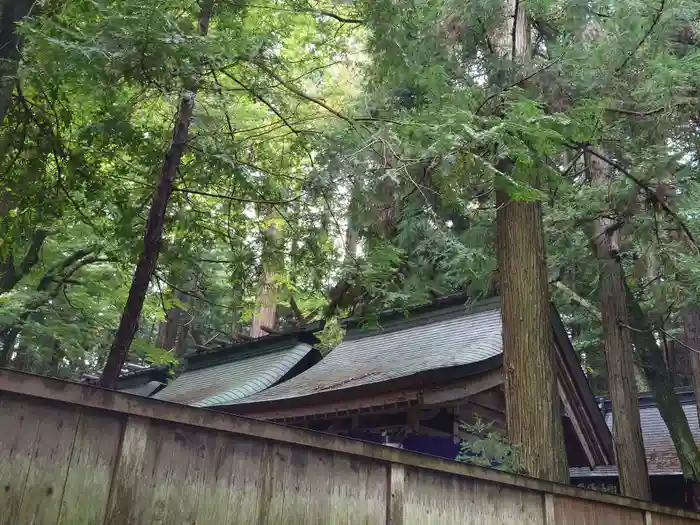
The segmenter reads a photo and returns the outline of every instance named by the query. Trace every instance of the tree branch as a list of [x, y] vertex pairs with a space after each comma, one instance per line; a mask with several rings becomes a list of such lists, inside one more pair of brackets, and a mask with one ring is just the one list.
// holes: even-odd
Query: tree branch
[[556, 281], [551, 283], [554, 287], [564, 292], [573, 300], [581, 306], [594, 317], [599, 321], [603, 319], [600, 311], [589, 301], [578, 294], [573, 290], [560, 281]]
[[49, 233], [47, 230], [39, 229], [34, 232], [31, 244], [21, 262], [18, 269], [14, 267], [14, 258], [10, 255], [3, 263], [4, 272], [0, 276], [0, 294], [11, 291], [21, 280], [24, 276], [28, 274], [39, 261], [39, 255], [44, 242]]
[[668, 216], [672, 217], [682, 230], [695, 249], [696, 253], [700, 255], [700, 249], [692, 233], [688, 227], [675, 211], [670, 208], [666, 202], [658, 198], [656, 193], [649, 184], [633, 175], [626, 169], [617, 162], [594, 150], [587, 144], [569, 144], [569, 146], [577, 149], [581, 148], [608, 164], [612, 167], [616, 169], [640, 188], [643, 189], [648, 198], [653, 202], [659, 205]]
[[335, 116], [351, 124], [353, 123], [353, 120], [327, 105], [326, 103], [305, 93], [288, 82], [258, 60], [254, 60], [249, 62], [256, 66], [283, 86], [288, 90], [300, 98], [304, 99], [321, 107]]
[[626, 67], [626, 66], [632, 58], [641, 47], [651, 34], [658, 23], [660, 19], [664, 9], [666, 0], [661, 0], [660, 7], [657, 9], [656, 14], [650, 26], [633, 50], [629, 52], [627, 56], [620, 66], [617, 67], [614, 72], [616, 74]]
[[262, 204], [275, 205], [292, 203], [298, 200], [302, 197], [303, 193], [300, 194], [292, 198], [284, 200], [254, 200], [252, 199], [235, 197], [228, 195], [207, 192], [185, 188], [179, 188], [175, 187], [172, 192], [190, 193], [190, 194], [203, 196], [232, 201], [257, 204]]

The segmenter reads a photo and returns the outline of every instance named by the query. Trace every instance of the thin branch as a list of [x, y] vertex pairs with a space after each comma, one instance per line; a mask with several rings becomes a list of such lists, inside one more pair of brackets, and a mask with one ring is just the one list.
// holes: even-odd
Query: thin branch
[[634, 50], [630, 51], [625, 59], [619, 67], [615, 69], [614, 74], [618, 73], [623, 69], [624, 69], [629, 62], [636, 53], [642, 46], [651, 34], [658, 23], [665, 7], [666, 0], [661, 0], [660, 7], [656, 10], [656, 14], [650, 26], [636, 46]]
[[366, 22], [361, 19], [348, 18], [340, 16], [334, 13], [327, 11], [317, 11], [309, 10], [306, 12], [312, 12], [316, 14], [329, 17], [343, 23], [356, 24], [363, 24]]
[[348, 18], [329, 11], [321, 10], [316, 10], [311, 8], [293, 9], [273, 6], [254, 4], [245, 4], [246, 9], [247, 8], [263, 9], [286, 12], [305, 13], [315, 15], [326, 16], [342, 23], [349, 24], [364, 24], [366, 21], [362, 19]]
[[[206, 298], [202, 295], [191, 292], [186, 291], [174, 285], [170, 282], [164, 278], [157, 272], [154, 272], [154, 276], [159, 283], [161, 282], [165, 284], [174, 290], [185, 295], [192, 297], [210, 305], [214, 306], [228, 310], [235, 310], [235, 308], [217, 303], [210, 300]], [[166, 307], [163, 305], [164, 309]]]
[[670, 208], [667, 203], [657, 197], [656, 192], [651, 188], [649, 184], [633, 175], [626, 169], [617, 162], [594, 150], [587, 144], [573, 144], [569, 146], [577, 148], [583, 148], [592, 155], [605, 162], [612, 167], [616, 169], [639, 187], [644, 190], [648, 197], [662, 208], [666, 214], [673, 218], [683, 231], [699, 255], [700, 249], [693, 235], [688, 227], [675, 211]]
[[300, 199], [303, 195], [303, 192], [292, 198], [284, 200], [257, 200], [244, 198], [234, 197], [233, 196], [207, 192], [185, 188], [173, 188], [173, 192], [179, 192], [227, 200], [232, 201], [257, 204], [262, 204], [275, 205], [292, 203]]
[[572, 299], [576, 302], [592, 315], [599, 321], [603, 319], [600, 311], [591, 302], [584, 298], [568, 287], [560, 281], [556, 281], [551, 283], [554, 287], [566, 293]]
[[227, 71], [222, 71], [222, 74], [239, 85], [273, 112], [294, 134], [299, 135], [300, 131], [293, 127], [287, 119], [269, 102], [253, 89], [247, 86]]
[[300, 98], [312, 103], [316, 104], [335, 116], [351, 124], [353, 123], [353, 120], [327, 105], [326, 103], [305, 93], [285, 80], [259, 61], [251, 61], [251, 63], [273, 78], [288, 90]]
[[665, 330], [657, 327], [647, 330], [636, 328], [629, 325], [618, 320], [618, 325], [631, 331], [638, 333], [652, 333], [656, 331], [660, 332], [667, 337], [678, 343], [687, 349], [695, 353], [700, 354], [700, 350], [691, 347]]
[[501, 95], [507, 91], [524, 83], [550, 68], [562, 60], [564, 56], [564, 52], [556, 58], [521, 79], [517, 80], [504, 88], [486, 97], [477, 108], [475, 112], [478, 116], [479, 113], [488, 102]]

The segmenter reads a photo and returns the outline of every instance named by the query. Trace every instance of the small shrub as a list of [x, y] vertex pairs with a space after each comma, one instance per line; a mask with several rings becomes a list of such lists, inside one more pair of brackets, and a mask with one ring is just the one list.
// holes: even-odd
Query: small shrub
[[473, 424], [461, 423], [460, 428], [477, 437], [474, 441], [461, 440], [460, 451], [455, 460], [473, 465], [491, 468], [514, 474], [526, 474], [519, 460], [518, 447], [510, 443], [504, 436], [492, 430], [492, 424], [483, 424], [479, 419]]

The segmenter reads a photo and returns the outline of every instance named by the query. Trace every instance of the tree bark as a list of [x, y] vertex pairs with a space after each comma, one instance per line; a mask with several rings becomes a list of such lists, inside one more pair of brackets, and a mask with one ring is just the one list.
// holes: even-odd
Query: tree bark
[[31, 0], [3, 0], [0, 4], [0, 126], [4, 123], [5, 117], [12, 104], [12, 93], [15, 85], [23, 41], [17, 30], [17, 24], [27, 17], [35, 3]]
[[[173, 188], [174, 183], [188, 139], [199, 78], [193, 78], [181, 96], [170, 146], [165, 156], [161, 171], [161, 175], [152, 200], [145, 231], [143, 249], [136, 266], [126, 304], [99, 383], [101, 387], [114, 388], [138, 327], [138, 322], [153, 273], [155, 269], [162, 244], [162, 237], [167, 207]], [[198, 19], [198, 31], [200, 36], [206, 36], [214, 5], [214, 0], [202, 0]]]
[[688, 348], [690, 364], [691, 364], [692, 382], [696, 400], [696, 408], [699, 420], [700, 422], [700, 312], [695, 306], [689, 306], [683, 311], [684, 341]]
[[568, 483], [569, 476], [564, 446], [563, 431], [554, 360], [554, 344], [549, 317], [548, 287], [542, 224], [542, 211], [540, 202], [514, 202], [501, 193], [498, 199], [497, 228], [499, 267], [502, 305], [507, 433], [511, 442], [520, 446], [522, 466], [529, 475], [539, 478]]
[[[666, 424], [680, 462], [684, 478], [693, 485], [700, 483], [700, 452], [691, 432], [687, 418], [675, 390], [673, 379], [666, 364], [662, 350], [658, 346], [654, 332], [648, 321], [646, 316], [625, 281], [625, 290], [630, 313], [631, 325], [625, 327], [633, 335], [635, 351], [639, 357], [656, 400], [659, 411]], [[700, 509], [700, 500], [694, 498], [693, 503], [695, 509]], [[700, 494], [700, 490], [693, 493]]]
[[[649, 500], [651, 496], [641, 425], [635, 374], [632, 336], [619, 322], [629, 324], [629, 317], [623, 269], [618, 257], [619, 243], [619, 229], [614, 220], [607, 217], [599, 217], [594, 223], [593, 248], [599, 264], [600, 280], [600, 306], [602, 321], [604, 354], [607, 368], [611, 403], [613, 415], [613, 440], [618, 468], [621, 495]], [[604, 187], [610, 182], [609, 167], [595, 156], [587, 154], [586, 159], [592, 184]]]
[[31, 243], [18, 267], [16, 267], [14, 257], [10, 254], [4, 261], [0, 261], [0, 295], [11, 291], [36, 265], [39, 261], [39, 256], [45, 240], [49, 234], [46, 230], [40, 229], [35, 231], [32, 237]]
[[257, 302], [256, 309], [251, 322], [250, 337], [257, 338], [269, 335], [263, 327], [274, 329], [277, 327], [277, 309], [276, 296], [273, 283], [271, 277], [268, 273], [267, 269], [264, 269], [261, 281], [260, 293]]
[[[497, 193], [497, 237], [503, 329], [506, 411], [508, 438], [520, 448], [522, 466], [530, 476], [567, 483], [569, 476], [565, 450], [561, 408], [557, 385], [553, 336], [549, 316], [549, 293], [541, 202], [514, 201], [503, 191]], [[505, 23], [495, 38], [501, 56], [526, 65], [531, 55], [530, 26], [524, 7], [519, 0], [506, 1], [504, 16]], [[513, 163], [505, 160], [500, 167], [505, 172], [512, 171]]]

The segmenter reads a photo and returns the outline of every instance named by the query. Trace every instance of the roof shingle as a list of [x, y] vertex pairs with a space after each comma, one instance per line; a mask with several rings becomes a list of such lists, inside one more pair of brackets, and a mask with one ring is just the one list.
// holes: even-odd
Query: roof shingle
[[263, 402], [302, 397], [387, 381], [424, 372], [478, 363], [501, 354], [503, 349], [502, 344], [499, 301], [491, 301], [474, 306], [471, 314], [468, 306], [463, 304], [416, 318], [400, 319], [381, 328], [364, 333], [358, 330], [349, 331], [346, 338], [319, 363], [297, 376], [272, 388], [246, 398], [235, 400], [230, 404]]
[[[679, 460], [677, 455], [667, 427], [657, 407], [653, 404], [641, 404], [640, 409], [641, 425], [649, 475], [678, 475], [682, 474]], [[694, 398], [690, 396], [684, 396], [682, 407], [688, 420], [691, 432], [696, 442], [700, 444], [700, 427]], [[572, 478], [604, 477], [618, 477], [617, 466], [605, 466], [592, 470], [588, 468], [570, 468], [570, 474]], [[606, 423], [611, 430], [613, 422], [612, 413], [608, 410], [605, 415]]]
[[295, 341], [288, 346], [263, 353], [241, 355], [221, 363], [184, 372], [164, 389], [153, 396], [157, 399], [200, 407], [229, 404], [240, 398], [253, 395], [270, 387], [279, 381], [310, 353], [314, 351], [313, 347], [306, 343]]

